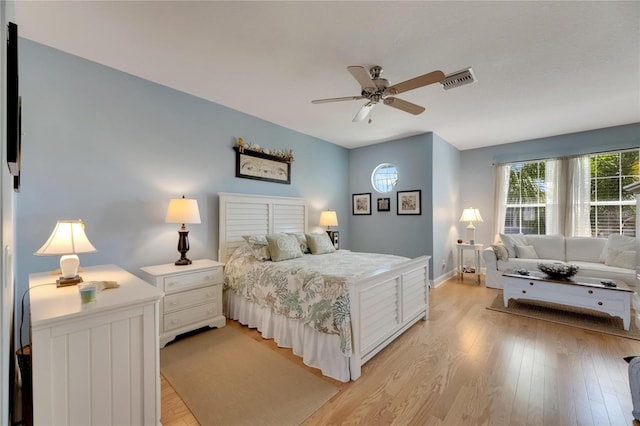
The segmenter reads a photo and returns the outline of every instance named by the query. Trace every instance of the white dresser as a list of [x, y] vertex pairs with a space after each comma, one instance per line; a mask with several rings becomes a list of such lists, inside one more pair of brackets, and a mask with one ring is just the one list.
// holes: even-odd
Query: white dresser
[[121, 287], [98, 292], [95, 302], [82, 304], [77, 286], [55, 288], [56, 276], [48, 272], [29, 275], [29, 286], [33, 387], [33, 420], [35, 425], [160, 425], [160, 389], [158, 323], [158, 306], [163, 292], [115, 265], [88, 267], [80, 274], [85, 281], [116, 281]]
[[160, 305], [160, 348], [164, 346], [178, 335], [190, 331], [207, 326], [214, 327], [222, 327], [226, 325], [226, 319], [223, 315], [222, 306], [223, 263], [205, 259], [193, 261], [191, 265], [176, 265], [172, 263], [145, 267], [141, 268], [147, 280], [165, 293], [165, 297]]

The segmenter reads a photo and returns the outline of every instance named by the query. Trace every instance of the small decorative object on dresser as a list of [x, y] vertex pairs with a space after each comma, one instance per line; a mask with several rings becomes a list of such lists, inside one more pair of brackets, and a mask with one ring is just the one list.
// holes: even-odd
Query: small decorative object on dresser
[[167, 264], [151, 266], [140, 268], [146, 274], [145, 278], [165, 293], [164, 299], [160, 302], [160, 348], [164, 346], [178, 335], [190, 331], [207, 326], [214, 327], [222, 327], [226, 325], [226, 320], [222, 312], [222, 304], [223, 264], [212, 260], [203, 259], [194, 261], [188, 266], [177, 266], [173, 264]]

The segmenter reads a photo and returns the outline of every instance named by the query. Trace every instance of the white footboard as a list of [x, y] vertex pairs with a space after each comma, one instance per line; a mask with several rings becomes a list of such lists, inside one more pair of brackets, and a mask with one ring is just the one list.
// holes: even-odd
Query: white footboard
[[403, 263], [394, 268], [378, 270], [361, 277], [350, 286], [350, 298], [353, 345], [353, 353], [350, 359], [351, 380], [356, 380], [361, 374], [361, 366], [416, 322], [420, 319], [427, 320], [429, 313], [429, 264], [430, 256], [423, 256]]

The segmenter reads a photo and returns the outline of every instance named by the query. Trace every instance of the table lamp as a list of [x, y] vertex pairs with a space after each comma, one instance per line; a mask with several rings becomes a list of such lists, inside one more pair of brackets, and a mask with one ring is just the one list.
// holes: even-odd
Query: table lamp
[[60, 262], [61, 277], [56, 282], [57, 287], [61, 287], [78, 284], [84, 280], [78, 275], [79, 261], [77, 254], [92, 253], [97, 251], [87, 238], [84, 229], [84, 224], [82, 220], [59, 220], [49, 238], [39, 250], [34, 253], [36, 255], [61, 255]]
[[327, 226], [327, 233], [331, 234], [330, 226], [338, 226], [337, 215], [335, 211], [326, 210], [321, 212], [320, 217], [319, 226]]
[[484, 222], [480, 214], [479, 209], [471, 207], [464, 209], [459, 221], [462, 222], [470, 222], [466, 228], [467, 238], [470, 244], [475, 244], [475, 227], [473, 222]]
[[184, 224], [201, 224], [197, 200], [193, 199], [186, 199], [184, 196], [179, 199], [171, 199], [170, 201], [165, 220], [166, 223], [177, 223], [182, 225], [178, 232], [179, 233], [178, 250], [181, 254], [180, 259], [175, 262], [175, 265], [188, 265], [193, 262], [185, 257], [189, 249], [188, 230]]

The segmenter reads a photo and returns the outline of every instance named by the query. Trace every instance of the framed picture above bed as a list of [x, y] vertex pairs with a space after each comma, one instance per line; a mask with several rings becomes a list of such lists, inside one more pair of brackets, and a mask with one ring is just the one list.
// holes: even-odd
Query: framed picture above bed
[[371, 215], [371, 193], [361, 193], [357, 194], [352, 194], [352, 203], [353, 215]]
[[242, 150], [237, 147], [233, 147], [236, 152], [236, 177], [273, 182], [287, 184], [291, 184], [291, 161], [284, 158], [246, 149]]
[[421, 190], [415, 190], [411, 191], [397, 191], [397, 215], [421, 215]]

